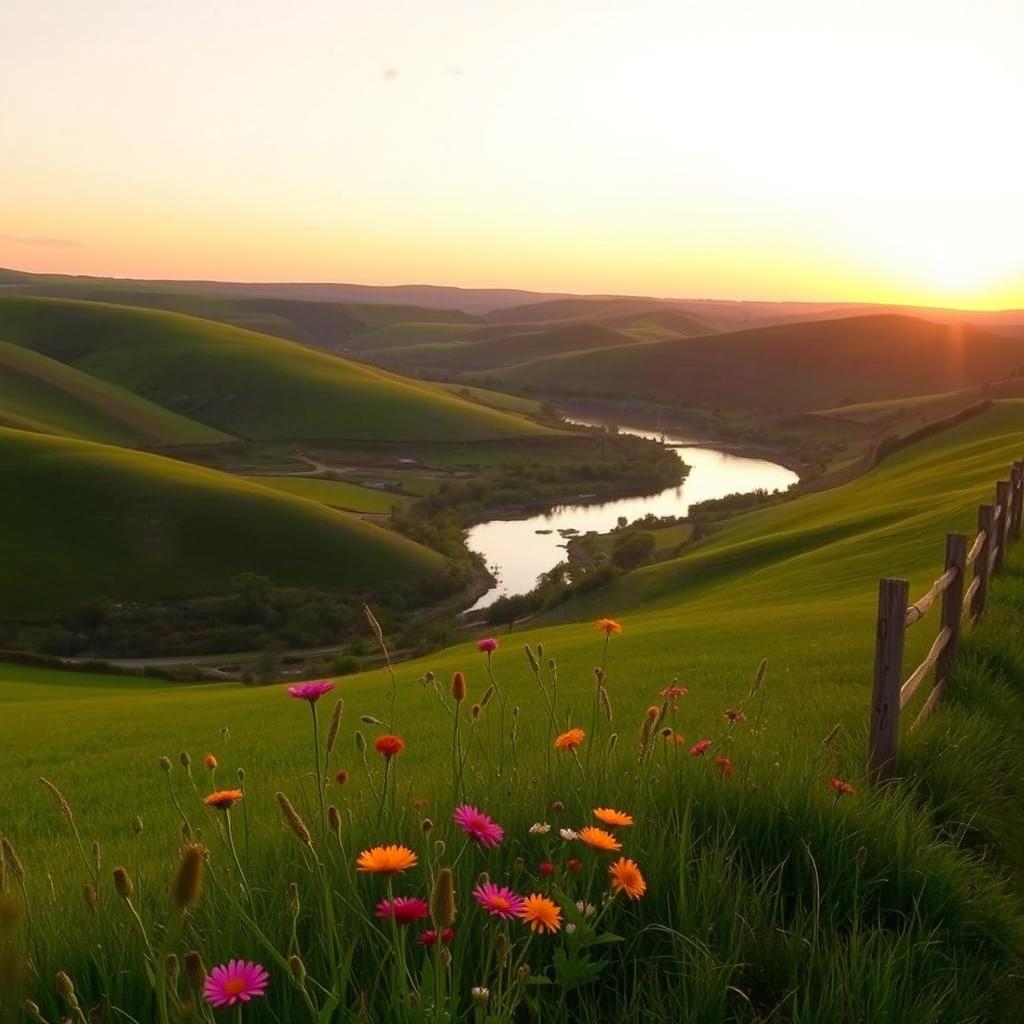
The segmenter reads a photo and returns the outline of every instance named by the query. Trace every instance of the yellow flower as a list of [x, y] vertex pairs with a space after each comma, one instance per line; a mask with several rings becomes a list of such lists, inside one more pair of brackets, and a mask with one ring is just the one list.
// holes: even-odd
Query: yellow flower
[[609, 867], [612, 891], [616, 893], [624, 893], [629, 899], [638, 900], [646, 892], [646, 883], [638, 866], [633, 860], [621, 857]]
[[631, 815], [621, 811], [609, 808], [595, 808], [593, 811], [594, 816], [604, 824], [613, 827], [627, 827], [634, 825], [634, 820]]
[[585, 738], [585, 731], [579, 728], [573, 728], [559, 735], [554, 742], [554, 747], [559, 750], [571, 750], [580, 745]]
[[579, 830], [579, 839], [591, 848], [604, 852], [613, 852], [621, 850], [621, 844], [611, 833], [599, 828], [589, 826]]
[[405, 871], [417, 864], [417, 857], [415, 853], [406, 847], [398, 845], [390, 845], [384, 847], [378, 846], [362, 851], [357, 859], [357, 870], [365, 872], [388, 875]]
[[243, 798], [243, 794], [241, 790], [225, 790], [212, 793], [207, 796], [204, 801], [206, 805], [221, 810], [228, 810], [237, 802]]
[[597, 629], [607, 637], [614, 635], [622, 634], [622, 626], [615, 620], [608, 618], [602, 618], [597, 621]]
[[557, 932], [561, 926], [561, 910], [552, 900], [536, 892], [524, 898], [519, 917], [536, 933], [548, 932], [553, 933]]

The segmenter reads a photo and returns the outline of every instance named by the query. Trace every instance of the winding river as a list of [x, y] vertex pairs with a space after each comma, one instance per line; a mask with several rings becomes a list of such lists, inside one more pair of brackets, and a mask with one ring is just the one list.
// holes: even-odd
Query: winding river
[[[498, 581], [468, 611], [483, 610], [500, 597], [528, 593], [536, 584], [538, 576], [565, 559], [566, 539], [557, 531], [575, 529], [582, 535], [590, 531], [605, 532], [614, 528], [621, 516], [631, 522], [650, 514], [657, 516], [685, 516], [691, 504], [735, 493], [747, 493], [758, 489], [785, 490], [799, 479], [795, 472], [766, 460], [738, 456], [711, 448], [694, 446], [694, 439], [619, 425], [620, 432], [662, 441], [674, 448], [681, 460], [692, 468], [683, 482], [650, 495], [617, 499], [600, 503], [556, 506], [544, 513], [520, 519], [497, 519], [479, 524], [467, 530], [467, 547], [480, 554]], [[571, 421], [588, 427], [595, 424]]]

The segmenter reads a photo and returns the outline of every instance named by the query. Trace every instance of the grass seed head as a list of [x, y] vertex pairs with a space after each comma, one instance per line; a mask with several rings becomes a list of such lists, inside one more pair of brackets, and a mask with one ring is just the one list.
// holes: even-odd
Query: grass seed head
[[276, 798], [286, 822], [303, 845], [312, 846], [312, 837], [308, 828], [286, 795], [282, 792], [276, 792]]
[[344, 703], [341, 698], [336, 702], [329, 727], [325, 745], [327, 754], [331, 753], [334, 747], [342, 720]]
[[182, 751], [179, 755], [179, 760], [182, 766], [187, 769], [190, 769], [191, 764], [191, 760], [190, 756], [187, 751]]
[[178, 870], [172, 884], [171, 895], [173, 904], [183, 913], [196, 903], [201, 892], [203, 877], [205, 850], [201, 845], [192, 843], [183, 849]]
[[116, 866], [113, 871], [113, 876], [114, 886], [117, 893], [121, 898], [127, 901], [132, 898], [134, 891], [134, 886], [131, 878], [126, 869], [121, 866]]
[[99, 905], [99, 895], [92, 883], [85, 883], [83, 891], [84, 899], [88, 910], [94, 916], [97, 914]]
[[435, 881], [431, 898], [431, 916], [436, 928], [440, 929], [450, 927], [454, 922], [456, 914], [453, 875], [450, 868], [446, 867], [440, 870]]
[[192, 950], [185, 953], [184, 962], [186, 975], [192, 988], [197, 992], [202, 992], [206, 979], [207, 973], [201, 955], [198, 951]]
[[46, 779], [41, 777], [39, 781], [52, 795], [60, 812], [69, 822], [73, 822], [73, 816], [71, 808], [66, 799], [56, 785]]
[[304, 987], [306, 976], [306, 967], [301, 957], [293, 954], [289, 958], [288, 963], [290, 972], [295, 982], [300, 988]]
[[172, 765], [170, 759], [166, 756], [161, 756], [159, 760], [160, 767], [165, 773], [169, 773], [171, 769]]

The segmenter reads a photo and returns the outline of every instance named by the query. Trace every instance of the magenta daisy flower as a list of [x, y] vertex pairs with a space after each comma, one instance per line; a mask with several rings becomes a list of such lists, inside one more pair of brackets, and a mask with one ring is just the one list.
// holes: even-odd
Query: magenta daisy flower
[[486, 814], [472, 806], [463, 804], [457, 807], [453, 813], [453, 819], [457, 826], [469, 837], [481, 845], [487, 847], [495, 847], [504, 839], [504, 829]]
[[497, 638], [492, 637], [488, 637], [480, 640], [477, 644], [478, 651], [488, 654], [493, 653], [499, 646]]
[[473, 891], [473, 896], [477, 901], [489, 914], [506, 920], [518, 918], [524, 903], [524, 899], [505, 886], [500, 886], [491, 882], [476, 885]]
[[405, 925], [428, 916], [429, 912], [428, 904], [423, 899], [407, 897], [397, 897], [393, 899], [383, 899], [378, 902], [375, 913], [378, 918], [385, 918], [393, 917], [398, 924]]
[[327, 680], [319, 680], [300, 683], [288, 687], [289, 694], [294, 698], [306, 700], [312, 704], [319, 700], [322, 696], [334, 689], [334, 683]]
[[246, 961], [232, 960], [227, 964], [214, 967], [207, 976], [204, 986], [204, 997], [213, 1007], [228, 1007], [247, 1002], [254, 998], [264, 996], [269, 979], [267, 971], [258, 963]]
[[[434, 929], [424, 930], [419, 936], [417, 940], [419, 944], [426, 946], [432, 946], [436, 944], [438, 940], [438, 932]], [[455, 933], [453, 929], [449, 928], [445, 928], [441, 930], [440, 937], [442, 944], [448, 944], [454, 939]]]

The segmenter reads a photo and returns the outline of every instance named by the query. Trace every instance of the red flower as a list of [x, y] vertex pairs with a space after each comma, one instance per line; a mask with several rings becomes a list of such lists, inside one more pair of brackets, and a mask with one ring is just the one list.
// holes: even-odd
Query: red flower
[[429, 912], [428, 904], [423, 899], [406, 897], [397, 897], [393, 899], [383, 899], [377, 904], [375, 915], [379, 918], [393, 917], [399, 925], [405, 925], [428, 916]]
[[693, 745], [689, 751], [690, 756], [697, 757], [703, 755], [712, 745], [712, 741], [708, 739], [702, 739]]
[[556, 869], [555, 865], [549, 862], [543, 862], [539, 864], [538, 872], [541, 876], [548, 877], [552, 876], [556, 873]]
[[566, 867], [570, 872], [578, 873], [582, 868], [582, 862], [576, 858], [570, 858], [566, 863]]
[[349, 781], [349, 772], [343, 768], [337, 771], [335, 778], [338, 784], [343, 785]]
[[720, 777], [724, 779], [732, 776], [734, 768], [733, 763], [728, 757], [721, 756], [714, 759], [714, 766]]
[[837, 794], [837, 798], [846, 795], [853, 795], [855, 791], [854, 787], [839, 777], [834, 777], [830, 780], [830, 784]]
[[386, 734], [379, 737], [375, 743], [375, 749], [385, 757], [389, 759], [401, 753], [405, 748], [405, 741], [397, 735]]
[[[427, 946], [431, 946], [435, 945], [438, 939], [438, 932], [434, 929], [429, 929], [421, 933], [418, 937], [417, 941], [422, 945]], [[442, 944], [449, 944], [454, 938], [455, 934], [453, 929], [449, 928], [444, 928], [441, 932], [440, 937]]]

